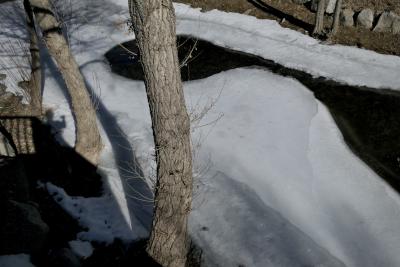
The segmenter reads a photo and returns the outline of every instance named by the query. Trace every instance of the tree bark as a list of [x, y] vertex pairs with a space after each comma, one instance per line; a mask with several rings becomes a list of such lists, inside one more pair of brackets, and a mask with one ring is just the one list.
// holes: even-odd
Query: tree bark
[[187, 229], [188, 216], [191, 209], [192, 191], [192, 160], [190, 134], [190, 121], [186, 110], [177, 52], [176, 40], [175, 15], [171, 0], [129, 0], [129, 6], [140, 55], [145, 78], [145, 83], [151, 115], [157, 163], [157, 183], [155, 191], [155, 208], [152, 229], [147, 247], [147, 251], [150, 256], [165, 267], [184, 267], [186, 262], [189, 241]]
[[24, 7], [26, 16], [28, 31], [30, 38], [30, 47], [31, 63], [30, 61], [31, 69], [31, 76], [26, 88], [30, 97], [30, 103], [31, 115], [39, 117], [42, 115], [42, 106], [41, 77], [42, 75], [41, 70], [40, 53], [37, 32], [35, 27], [35, 23], [31, 6], [29, 0], [24, 0]]
[[326, 8], [326, 5], [327, 1], [325, 0], [320, 0], [318, 4], [318, 7], [315, 22], [315, 26], [313, 32], [314, 35], [317, 35], [322, 33], [324, 28], [324, 16]]
[[335, 12], [334, 17], [332, 29], [332, 35], [335, 35], [337, 32], [339, 28], [340, 16], [341, 11], [342, 7], [342, 0], [337, 0], [335, 8]]
[[76, 131], [75, 151], [90, 162], [97, 165], [99, 154], [102, 148], [101, 138], [98, 129], [95, 110], [92, 104], [90, 96], [86, 87], [85, 82], [77, 64], [70, 50], [66, 40], [62, 33], [61, 27], [52, 10], [49, 0], [30, 0], [30, 2], [38, 24], [42, 31], [44, 41], [50, 54], [55, 60], [64, 80], [70, 96], [72, 104], [72, 110], [75, 117]]

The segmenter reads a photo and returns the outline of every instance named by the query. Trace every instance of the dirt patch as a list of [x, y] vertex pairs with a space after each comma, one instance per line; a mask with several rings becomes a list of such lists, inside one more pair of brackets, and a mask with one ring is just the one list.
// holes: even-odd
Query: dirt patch
[[[185, 3], [195, 7], [200, 8], [205, 11], [217, 9], [228, 12], [233, 12], [250, 15], [262, 19], [274, 19], [280, 22], [281, 26], [299, 31], [303, 33], [307, 33], [311, 32], [314, 22], [315, 14], [303, 5], [294, 4], [289, 1], [273, 0], [251, 1], [253, 0], [231, 0], [227, 1], [215, 0], [176, 0], [175, 2]], [[400, 56], [400, 35], [394, 35], [390, 33], [378, 33], [363, 29], [348, 27], [341, 27], [337, 35], [328, 41], [334, 44], [341, 44], [351, 46], [355, 46], [375, 51], [379, 53], [395, 55]], [[351, 5], [356, 11], [369, 6], [375, 10], [392, 10], [400, 14], [400, 0], [347, 0], [344, 5]], [[325, 24], [328, 28], [332, 22], [332, 16], [326, 16], [325, 20]]]
[[394, 35], [386, 33], [373, 32], [366, 30], [359, 29], [347, 27], [342, 27], [339, 34], [332, 38], [331, 42], [338, 44], [346, 45], [351, 46], [355, 46], [366, 49], [375, 51], [379, 53], [400, 56], [400, 35]]

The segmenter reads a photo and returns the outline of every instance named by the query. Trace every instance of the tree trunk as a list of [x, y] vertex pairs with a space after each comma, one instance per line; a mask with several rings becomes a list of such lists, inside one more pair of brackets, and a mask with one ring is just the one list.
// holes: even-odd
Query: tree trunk
[[84, 80], [77, 64], [62, 33], [60, 24], [55, 17], [52, 11], [49, 0], [30, 0], [37, 22], [42, 31], [43, 37], [50, 54], [55, 60], [62, 75], [71, 98], [72, 106], [72, 110], [75, 117], [76, 131], [76, 135], [75, 150], [82, 156], [90, 162], [96, 165], [97, 163], [99, 154], [102, 148], [101, 140], [97, 124], [96, 115], [87, 89]]
[[38, 38], [31, 6], [29, 0], [24, 0], [24, 7], [26, 15], [27, 23], [28, 30], [30, 38], [30, 47], [31, 63], [30, 61], [31, 69], [31, 76], [27, 86], [28, 93], [30, 97], [30, 101], [31, 115], [39, 117], [42, 115], [42, 108], [41, 75], [41, 67], [39, 45]]
[[157, 183], [155, 191], [155, 207], [152, 230], [147, 248], [147, 253], [164, 267], [184, 267], [188, 250], [188, 234], [187, 230], [188, 216], [191, 209], [192, 191], [192, 160], [190, 136], [190, 121], [186, 109], [178, 59], [176, 42], [175, 15], [171, 0], [129, 0], [130, 11], [140, 53], [151, 116], [156, 151], [157, 171]]
[[339, 28], [340, 15], [342, 6], [342, 0], [337, 0], [335, 8], [335, 12], [334, 17], [332, 29], [332, 35], [335, 35], [337, 32]]
[[314, 35], [318, 35], [322, 33], [324, 28], [324, 16], [326, 8], [326, 0], [320, 0], [318, 4], [318, 7], [315, 21], [315, 25], [313, 33]]

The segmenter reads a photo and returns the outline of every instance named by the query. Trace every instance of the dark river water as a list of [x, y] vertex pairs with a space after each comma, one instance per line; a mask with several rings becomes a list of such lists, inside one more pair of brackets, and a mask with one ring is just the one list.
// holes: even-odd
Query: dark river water
[[[368, 88], [345, 85], [322, 77], [315, 78], [304, 72], [288, 68], [269, 60], [217, 46], [209, 42], [192, 38], [187, 36], [178, 36], [178, 43], [179, 58], [183, 65], [181, 69], [183, 81], [206, 78], [219, 72], [242, 67], [264, 68], [276, 74], [293, 78], [297, 80], [314, 93], [314, 96], [328, 107], [346, 142], [352, 151], [384, 179], [395, 189], [400, 192], [400, 129], [400, 93], [392, 90]], [[138, 53], [135, 41], [129, 41], [110, 50], [105, 55], [114, 72], [125, 77], [136, 80], [143, 80], [143, 72], [137, 56], [133, 56], [128, 50], [136, 54]]]

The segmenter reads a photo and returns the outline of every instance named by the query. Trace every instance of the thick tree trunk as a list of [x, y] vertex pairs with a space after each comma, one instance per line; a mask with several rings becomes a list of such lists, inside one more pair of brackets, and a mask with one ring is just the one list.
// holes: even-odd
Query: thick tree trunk
[[30, 2], [38, 24], [42, 31], [43, 37], [50, 54], [55, 60], [62, 75], [71, 98], [73, 113], [75, 117], [76, 129], [76, 137], [75, 150], [81, 155], [93, 164], [97, 164], [99, 154], [102, 148], [101, 140], [97, 124], [96, 115], [87, 89], [84, 80], [77, 64], [62, 33], [60, 24], [53, 14], [49, 0], [30, 0]]
[[342, 5], [342, 0], [337, 0], [335, 8], [335, 12], [334, 17], [332, 29], [332, 35], [335, 35], [337, 32], [339, 28], [340, 16]]
[[27, 88], [30, 99], [31, 115], [39, 117], [42, 115], [42, 103], [41, 80], [41, 67], [40, 56], [39, 45], [32, 9], [29, 0], [24, 0], [24, 6], [26, 15], [27, 23], [28, 30], [30, 38], [31, 72], [31, 76]]
[[314, 35], [317, 35], [322, 33], [324, 28], [324, 16], [326, 8], [326, 5], [327, 1], [325, 0], [320, 0], [318, 4], [318, 7], [315, 22], [315, 26], [313, 32]]
[[192, 160], [190, 136], [190, 121], [186, 109], [180, 73], [176, 42], [175, 15], [171, 0], [129, 0], [130, 11], [140, 53], [151, 114], [154, 138], [156, 149], [157, 173], [157, 182], [155, 196], [155, 210], [152, 230], [147, 249], [148, 254], [165, 267], [181, 267], [185, 266], [188, 248], [188, 234], [187, 230], [188, 216], [191, 209], [192, 191]]

